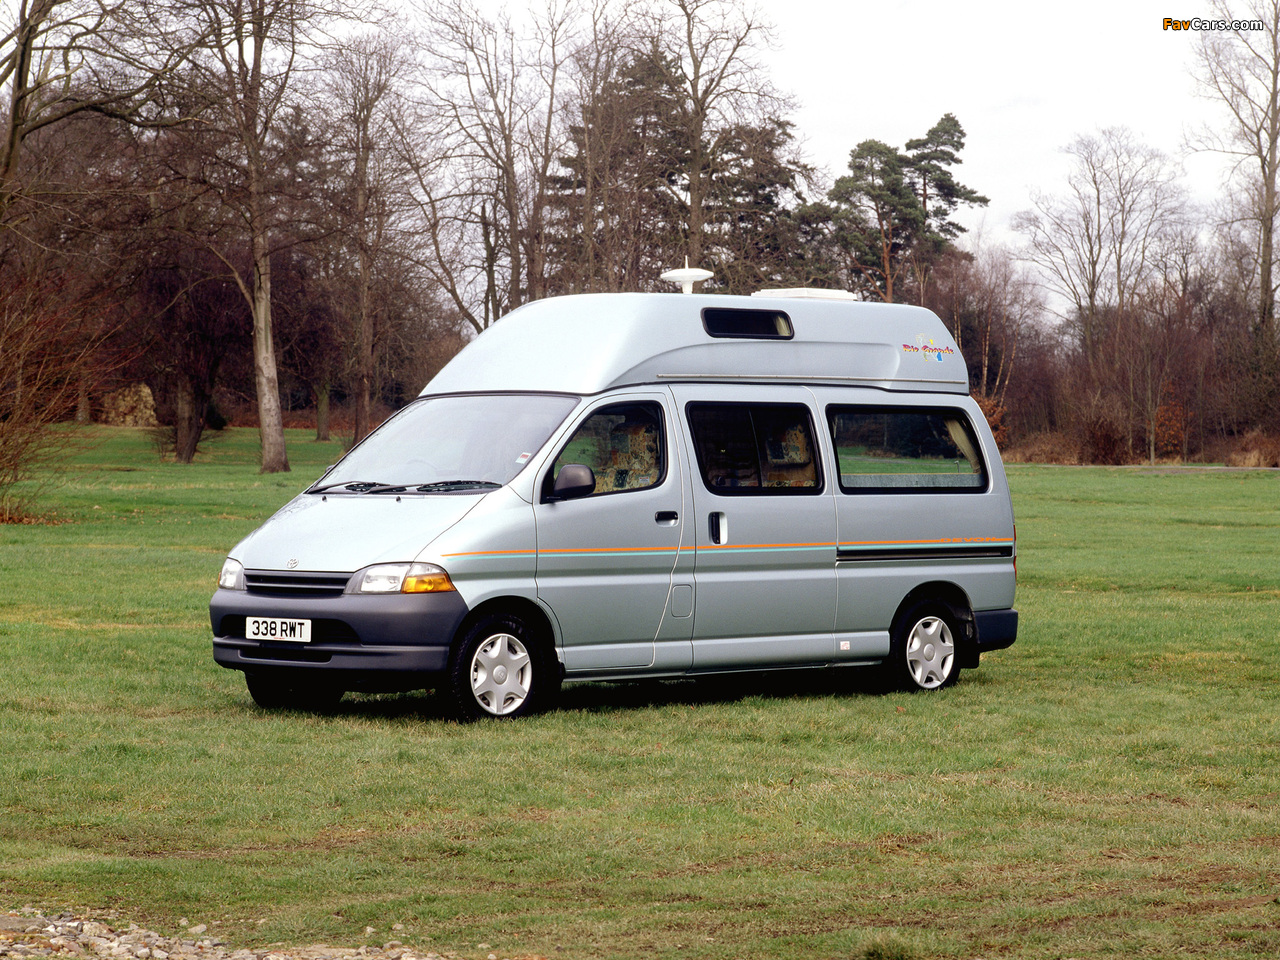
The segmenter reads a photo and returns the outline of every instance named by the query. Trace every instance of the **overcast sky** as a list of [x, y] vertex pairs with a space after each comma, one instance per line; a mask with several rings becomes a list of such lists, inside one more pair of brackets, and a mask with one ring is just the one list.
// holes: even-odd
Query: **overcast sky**
[[[1184, 134], [1206, 123], [1225, 129], [1225, 108], [1197, 96], [1191, 74], [1199, 33], [1162, 30], [1163, 18], [1206, 16], [1207, 4], [1146, 0], [1079, 0], [1070, 4], [959, 3], [934, 0], [759, 0], [760, 8], [776, 27], [776, 47], [762, 56], [776, 85], [799, 99], [799, 110], [793, 116], [811, 162], [834, 177], [846, 171], [849, 151], [863, 139], [879, 139], [901, 149], [906, 140], [923, 135], [945, 112], [954, 113], [968, 135], [957, 179], [991, 198], [987, 210], [959, 218], [972, 230], [984, 216], [986, 235], [1003, 241], [1011, 215], [1029, 206], [1032, 190], [1059, 192], [1069, 165], [1060, 149], [1076, 135], [1109, 126], [1127, 126], [1146, 143], [1182, 159]], [[1210, 201], [1220, 193], [1227, 164], [1219, 155], [1186, 157], [1187, 185], [1196, 199]]]

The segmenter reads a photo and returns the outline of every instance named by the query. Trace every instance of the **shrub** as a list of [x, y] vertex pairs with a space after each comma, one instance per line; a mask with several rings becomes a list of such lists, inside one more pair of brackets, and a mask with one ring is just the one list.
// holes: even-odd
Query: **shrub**
[[69, 435], [51, 430], [56, 423], [72, 418], [82, 397], [105, 372], [98, 350], [106, 334], [106, 324], [95, 303], [69, 299], [57, 280], [40, 281], [0, 276], [0, 522], [14, 522], [26, 519], [39, 489], [23, 483], [31, 478], [35, 470], [59, 454]]
[[1002, 403], [994, 397], [980, 395], [973, 397], [984, 414], [998, 447], [1003, 449], [1008, 439], [1008, 431], [1006, 423], [1006, 410]]

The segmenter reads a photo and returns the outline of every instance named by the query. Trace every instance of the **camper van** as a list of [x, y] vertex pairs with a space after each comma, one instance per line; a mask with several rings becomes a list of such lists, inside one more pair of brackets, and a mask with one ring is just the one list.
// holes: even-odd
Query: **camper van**
[[937, 691], [1016, 638], [1014, 519], [1005, 474], [990, 429], [968, 390], [967, 367], [952, 337], [933, 313], [917, 307], [865, 303], [800, 289], [763, 295], [601, 294], [549, 298], [516, 309], [466, 346], [422, 392], [229, 553], [210, 606], [215, 661], [244, 674], [251, 697], [263, 707], [324, 706], [350, 691], [439, 690], [459, 718], [515, 717], [552, 705], [564, 681], [618, 681], [802, 668], [869, 667], [911, 691]]

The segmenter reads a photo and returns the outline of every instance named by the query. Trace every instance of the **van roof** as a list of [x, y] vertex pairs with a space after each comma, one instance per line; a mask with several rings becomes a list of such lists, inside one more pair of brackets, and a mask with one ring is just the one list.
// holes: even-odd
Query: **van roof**
[[531, 302], [508, 314], [472, 341], [435, 376], [422, 393], [517, 391], [558, 391], [588, 395], [627, 385], [694, 380], [854, 384], [889, 390], [968, 394], [968, 371], [953, 338], [936, 315], [921, 307], [776, 296], [687, 295], [670, 293], [621, 293], [562, 296]]

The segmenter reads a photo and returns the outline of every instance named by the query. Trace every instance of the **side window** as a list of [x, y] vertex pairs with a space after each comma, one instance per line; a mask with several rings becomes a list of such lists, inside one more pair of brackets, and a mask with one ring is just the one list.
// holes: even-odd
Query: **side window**
[[826, 410], [837, 456], [840, 489], [847, 493], [980, 492], [987, 488], [987, 474], [974, 433], [964, 413], [956, 409], [928, 408], [831, 406]]
[[690, 403], [687, 412], [701, 475], [707, 488], [721, 495], [810, 494], [821, 492], [822, 476], [808, 407], [796, 404]]
[[578, 428], [558, 456], [545, 484], [548, 491], [564, 465], [572, 463], [583, 464], [591, 468], [596, 478], [595, 495], [605, 494], [654, 486], [662, 481], [665, 470], [665, 447], [661, 407], [653, 403], [628, 403], [604, 407], [591, 414]]

